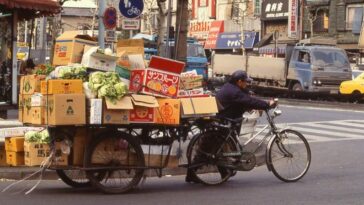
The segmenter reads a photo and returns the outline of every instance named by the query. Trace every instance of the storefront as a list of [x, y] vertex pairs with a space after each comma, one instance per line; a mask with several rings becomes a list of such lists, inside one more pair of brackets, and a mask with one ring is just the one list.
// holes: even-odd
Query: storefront
[[288, 21], [289, 15], [288, 11], [289, 1], [287, 0], [265, 0], [262, 4], [262, 12], [261, 17], [262, 27], [261, 32], [262, 30], [262, 36], [266, 35], [267, 34], [272, 34], [276, 32], [278, 33], [278, 39], [281, 38], [288, 38]]
[[18, 23], [19, 21], [32, 19], [43, 16], [49, 16], [60, 12], [60, 6], [56, 1], [50, 0], [0, 0], [0, 52], [0, 112], [3, 110], [5, 105], [17, 104], [17, 81], [18, 76], [17, 53], [17, 35]]
[[[216, 53], [233, 53], [231, 52], [241, 53], [242, 45], [242, 37], [240, 32], [224, 32], [219, 34], [217, 39], [216, 42], [216, 48], [215, 46]], [[245, 31], [244, 34], [244, 48], [247, 52], [252, 51], [253, 47], [259, 40], [259, 32]]]

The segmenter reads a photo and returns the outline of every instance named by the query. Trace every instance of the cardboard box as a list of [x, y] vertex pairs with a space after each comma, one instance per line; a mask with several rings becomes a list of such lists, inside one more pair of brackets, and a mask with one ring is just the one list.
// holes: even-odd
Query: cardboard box
[[4, 149], [0, 149], [0, 167], [7, 166], [8, 165], [6, 161], [6, 151]]
[[30, 100], [31, 107], [41, 107], [46, 106], [46, 96], [45, 96], [40, 93], [33, 93], [35, 94], [31, 95], [31, 102]]
[[42, 144], [25, 142], [24, 145], [24, 155], [25, 153], [24, 160], [24, 164], [27, 166], [37, 166], [41, 165], [44, 160], [50, 155], [50, 148], [48, 144]]
[[48, 98], [48, 112], [47, 114], [48, 124], [53, 125], [81, 125], [86, 124], [86, 115], [85, 94], [57, 94], [55, 95], [50, 95]]
[[5, 149], [6, 151], [19, 152], [23, 152], [24, 150], [24, 137], [7, 137], [9, 138], [5, 138]]
[[85, 47], [85, 52], [83, 56], [81, 64], [86, 67], [103, 71], [115, 71], [116, 63], [116, 62], [118, 58], [117, 56], [108, 55], [96, 52], [100, 48], [98, 47], [93, 47], [89, 48]]
[[126, 144], [120, 143], [115, 143], [113, 138], [108, 138], [108, 140], [105, 140], [96, 147], [94, 152], [99, 154], [94, 156], [93, 156], [91, 164], [104, 164], [106, 165], [110, 163], [112, 159], [112, 157], [108, 158], [103, 157], [108, 155], [109, 157], [110, 153], [114, 153], [114, 156], [118, 156], [118, 162], [119, 162], [123, 165], [131, 165], [135, 164], [136, 160], [136, 156], [134, 151], [133, 153], [128, 147], [127, 142]]
[[152, 56], [149, 65], [149, 67], [155, 69], [173, 73], [180, 74], [182, 73], [185, 67], [185, 63], [183, 62], [170, 59], [157, 56]]
[[196, 76], [181, 77], [180, 80], [180, 88], [183, 90], [188, 90], [196, 88], [198, 88], [202, 87], [203, 76], [201, 75], [198, 75]]
[[144, 41], [141, 39], [120, 39], [117, 43], [117, 49], [116, 47], [117, 52], [117, 56], [121, 58], [118, 63], [118, 64], [122, 66], [126, 66], [129, 64], [128, 59], [129, 58], [123, 58], [123, 57], [134, 54], [142, 54], [140, 55], [144, 56]]
[[131, 110], [134, 108], [131, 97], [127, 96], [126, 96], [115, 102], [112, 102], [108, 100], [106, 100], [104, 105], [103, 108], [103, 124], [129, 124], [129, 110]]
[[19, 94], [18, 99], [18, 120], [19, 122], [23, 122], [23, 110], [24, 106], [23, 99], [23, 95], [21, 94]]
[[23, 123], [30, 123], [32, 122], [31, 109], [32, 108], [31, 105], [31, 96], [33, 95], [28, 94], [24, 94], [22, 98], [23, 98]]
[[84, 128], [78, 128], [76, 131], [76, 133], [73, 139], [72, 150], [73, 161], [73, 165], [82, 166], [84, 161], [84, 155], [86, 144], [88, 144], [88, 141], [89, 139], [87, 135], [87, 130]]
[[[47, 144], [42, 144], [25, 142], [24, 145], [25, 156], [24, 157], [24, 164], [28, 166], [37, 166], [41, 165], [44, 160], [48, 157], [50, 156], [51, 150], [50, 146]], [[59, 141], [61, 142], [55, 142], [55, 158], [52, 162], [52, 165], [60, 166], [64, 166], [68, 165], [68, 157], [69, 155], [62, 152], [62, 146], [63, 141]]]
[[196, 88], [198, 89], [186, 90], [179, 90], [178, 93], [178, 98], [182, 98], [199, 97], [209, 97], [209, 95], [204, 93], [204, 92], [203, 88]]
[[41, 88], [41, 81], [45, 79], [47, 77], [44, 75], [27, 75], [21, 77], [20, 86], [20, 94], [32, 94], [36, 92], [40, 92]]
[[169, 97], [176, 98], [178, 93], [179, 87], [179, 75], [174, 73], [167, 72], [150, 68], [145, 69], [138, 69], [131, 71], [131, 75], [129, 87], [129, 91], [139, 93], [137, 92], [156, 96]]
[[82, 94], [83, 92], [83, 83], [81, 79], [72, 79], [68, 80], [54, 79], [55, 80], [42, 81], [41, 84], [41, 93], [44, 94]]
[[155, 108], [155, 117], [154, 122], [158, 124], [176, 125], [180, 124], [180, 100], [178, 99], [158, 99], [159, 108]]
[[81, 63], [82, 58], [84, 50], [84, 46], [87, 45], [92, 46], [96, 46], [98, 42], [95, 42], [93, 38], [87, 35], [82, 35], [77, 31], [69, 31], [65, 32], [60, 36], [56, 39], [55, 49], [54, 52], [53, 65], [57, 66], [62, 65], [66, 65], [74, 63]]
[[182, 117], [190, 117], [209, 116], [214, 115], [219, 112], [218, 111], [217, 103], [215, 97], [198, 97], [194, 98], [181, 98], [182, 113]]
[[[144, 154], [145, 166], [154, 167], [164, 167], [166, 162], [170, 146], [168, 145], [141, 145]], [[171, 152], [169, 158], [168, 163], [166, 167], [171, 168], [173, 168], [178, 167], [179, 162], [177, 156], [175, 155]]]
[[88, 112], [90, 113], [89, 124], [102, 124], [102, 118], [103, 104], [103, 100], [101, 99], [90, 99], [88, 100], [89, 104], [89, 110]]
[[155, 108], [160, 107], [156, 98], [152, 96], [143, 95], [139, 95], [133, 94], [132, 97], [132, 101], [134, 105], [134, 109], [130, 110], [129, 114], [129, 118], [131, 123], [154, 123], [155, 116], [154, 109]]
[[46, 123], [46, 107], [32, 107], [31, 110], [31, 122], [29, 123], [36, 125], [42, 125]]
[[8, 165], [15, 166], [19, 166], [24, 165], [24, 152], [18, 152], [6, 151], [6, 162]]

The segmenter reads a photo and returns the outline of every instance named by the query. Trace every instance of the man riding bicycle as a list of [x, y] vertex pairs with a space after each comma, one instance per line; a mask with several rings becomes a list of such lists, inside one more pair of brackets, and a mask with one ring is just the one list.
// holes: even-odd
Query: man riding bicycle
[[[220, 108], [217, 117], [221, 118], [222, 120], [227, 119], [233, 120], [238, 119], [242, 117], [245, 111], [256, 109], [259, 110], [264, 110], [273, 107], [275, 107], [276, 103], [275, 101], [271, 100], [267, 102], [251, 96], [247, 87], [252, 80], [253, 79], [249, 78], [246, 72], [241, 70], [238, 70], [233, 73], [229, 81], [225, 84], [223, 86], [216, 95], [216, 99], [218, 103]], [[186, 182], [199, 182], [195, 179], [194, 179], [190, 173], [190, 170], [187, 170]], [[202, 146], [213, 148], [212, 142], [204, 142]], [[222, 176], [226, 174], [227, 170], [223, 169], [218, 169]]]

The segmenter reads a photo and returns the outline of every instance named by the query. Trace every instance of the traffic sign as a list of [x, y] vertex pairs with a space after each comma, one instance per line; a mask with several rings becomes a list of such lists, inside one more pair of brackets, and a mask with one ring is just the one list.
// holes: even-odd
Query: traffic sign
[[116, 42], [116, 31], [114, 30], [106, 30], [106, 34], [105, 41], [108, 42]]
[[126, 18], [122, 19], [122, 29], [125, 30], [139, 30], [140, 28], [140, 20], [139, 18], [135, 19], [124, 19]]
[[144, 7], [144, 5], [143, 0], [120, 0], [119, 7], [119, 9], [122, 15], [127, 18], [134, 18], [138, 17], [142, 14]]
[[116, 27], [117, 23], [117, 12], [115, 8], [114, 7], [110, 7], [105, 10], [103, 20], [104, 24], [107, 29], [114, 29]]

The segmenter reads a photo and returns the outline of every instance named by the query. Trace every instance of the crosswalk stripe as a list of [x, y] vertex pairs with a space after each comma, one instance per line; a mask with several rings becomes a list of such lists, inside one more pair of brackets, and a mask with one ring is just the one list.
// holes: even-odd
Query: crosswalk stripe
[[300, 127], [296, 126], [295, 125], [294, 129], [303, 132], [307, 132], [319, 134], [324, 134], [332, 136], [343, 137], [360, 138], [362, 138], [362, 135], [352, 134], [334, 131], [329, 131], [317, 129], [305, 128]]
[[[322, 129], [327, 129], [340, 131], [346, 133], [360, 134], [364, 134], [364, 130], [362, 129], [348, 128], [332, 125], [321, 124], [317, 123], [319, 124], [313, 124], [297, 125], [299, 126], [310, 127]], [[364, 139], [364, 136], [363, 137]]]
[[[334, 138], [320, 136], [309, 134], [298, 130], [294, 127], [287, 127], [287, 129], [290, 129], [298, 131], [309, 141], [332, 141], [333, 139]], [[265, 131], [261, 133], [264, 134], [264, 135], [268, 133], [268, 131]]]
[[[364, 128], [364, 123], [364, 122], [362, 122], [363, 124], [354, 124], [348, 121], [333, 121], [328, 123], [331, 123], [329, 124], [340, 125], [338, 126], [343, 125], [349, 126], [351, 127]], [[362, 132], [364, 133], [364, 129]]]

